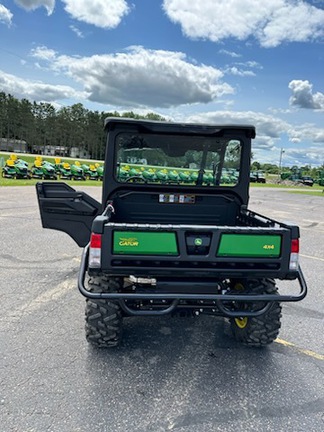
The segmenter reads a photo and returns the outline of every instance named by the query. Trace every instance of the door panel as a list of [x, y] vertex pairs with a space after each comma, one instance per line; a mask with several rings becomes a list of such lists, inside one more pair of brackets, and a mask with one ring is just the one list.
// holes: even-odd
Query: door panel
[[61, 182], [40, 182], [36, 184], [36, 188], [42, 224], [43, 227], [58, 230], [65, 232], [81, 247], [85, 247], [89, 241], [93, 219], [99, 214], [101, 208], [101, 204], [84, 192], [77, 191], [65, 183]]

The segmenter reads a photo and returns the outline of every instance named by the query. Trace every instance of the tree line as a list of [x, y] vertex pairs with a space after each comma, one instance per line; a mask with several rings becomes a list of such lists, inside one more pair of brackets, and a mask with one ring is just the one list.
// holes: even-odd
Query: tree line
[[23, 140], [27, 142], [27, 148], [30, 153], [41, 151], [47, 146], [64, 147], [69, 151], [72, 147], [83, 148], [90, 154], [93, 159], [104, 159], [105, 143], [104, 121], [108, 116], [155, 120], [166, 120], [161, 116], [154, 113], [149, 113], [144, 116], [138, 115], [131, 111], [120, 113], [116, 111], [112, 112], [104, 112], [94, 111], [87, 109], [80, 103], [69, 106], [56, 109], [52, 104], [41, 102], [32, 102], [24, 98], [20, 100], [9, 94], [0, 91], [0, 138]]
[[[27, 142], [27, 151], [31, 153], [41, 153], [45, 146], [65, 147], [69, 155], [72, 147], [82, 148], [88, 152], [93, 159], [104, 159], [105, 143], [104, 120], [108, 117], [123, 117], [163, 121], [165, 118], [152, 112], [142, 116], [131, 111], [120, 113], [116, 111], [112, 112], [94, 111], [87, 109], [80, 103], [69, 106], [65, 106], [57, 109], [52, 104], [41, 102], [32, 102], [24, 98], [20, 100], [9, 94], [0, 91], [0, 138], [22, 140]], [[300, 167], [295, 166], [279, 168], [277, 164], [263, 164], [254, 160], [252, 170], [262, 170], [270, 174], [279, 174], [279, 170], [295, 172], [300, 169], [306, 175], [316, 176], [317, 169], [307, 165]], [[324, 169], [323, 165], [320, 169]]]
[[289, 166], [282, 166], [280, 169], [279, 165], [267, 163], [263, 164], [257, 161], [254, 161], [251, 166], [251, 171], [264, 171], [265, 173], [279, 175], [283, 173], [289, 173], [293, 175], [299, 175], [310, 176], [315, 179], [316, 179], [320, 171], [324, 170], [324, 164], [320, 167], [313, 167], [310, 165], [299, 166], [295, 165]]

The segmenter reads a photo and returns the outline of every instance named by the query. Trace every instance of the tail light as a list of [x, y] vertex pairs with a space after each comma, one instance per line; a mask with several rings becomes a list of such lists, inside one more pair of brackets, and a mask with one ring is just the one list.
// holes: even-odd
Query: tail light
[[101, 242], [102, 238], [101, 234], [99, 234], [91, 233], [90, 243], [89, 252], [89, 267], [96, 268], [100, 268], [101, 264]]
[[290, 260], [289, 265], [289, 269], [292, 270], [298, 270], [299, 262], [298, 264], [299, 256], [299, 239], [292, 239], [291, 246]]

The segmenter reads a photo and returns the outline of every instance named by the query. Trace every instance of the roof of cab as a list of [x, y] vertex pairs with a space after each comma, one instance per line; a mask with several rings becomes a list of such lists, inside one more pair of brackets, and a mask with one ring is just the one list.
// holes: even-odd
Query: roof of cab
[[201, 134], [222, 136], [226, 130], [228, 132], [230, 131], [243, 133], [249, 138], [255, 138], [256, 134], [254, 125], [240, 125], [236, 124], [218, 125], [194, 123], [196, 124], [188, 123], [177, 123], [165, 121], [157, 121], [141, 119], [137, 119], [122, 117], [109, 117], [105, 119], [105, 127], [109, 132], [117, 128], [135, 126], [141, 131], [160, 133], [174, 133], [179, 134], [183, 133], [190, 134]]

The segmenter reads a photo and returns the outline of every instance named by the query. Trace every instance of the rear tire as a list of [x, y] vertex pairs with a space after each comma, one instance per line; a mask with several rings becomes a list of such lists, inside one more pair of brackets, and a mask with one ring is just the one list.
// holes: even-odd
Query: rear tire
[[[260, 316], [254, 317], [230, 318], [231, 328], [234, 336], [237, 341], [242, 343], [247, 346], [252, 347], [263, 347], [273, 342], [277, 338], [281, 324], [281, 305], [277, 302], [273, 302], [269, 310]], [[277, 294], [278, 290], [273, 279], [262, 279], [260, 280], [248, 280], [243, 284], [244, 291], [256, 294]], [[259, 302], [254, 305], [260, 309], [260, 304]]]
[[[99, 300], [86, 298], [85, 317], [85, 331], [87, 341], [94, 346], [100, 348], [110, 348], [118, 346], [120, 342], [122, 333], [122, 313], [118, 301], [115, 301], [107, 299], [101, 299]], [[88, 282], [89, 291], [98, 293], [105, 292], [117, 292], [123, 287], [123, 278], [112, 278], [105, 275], [91, 277]]]

